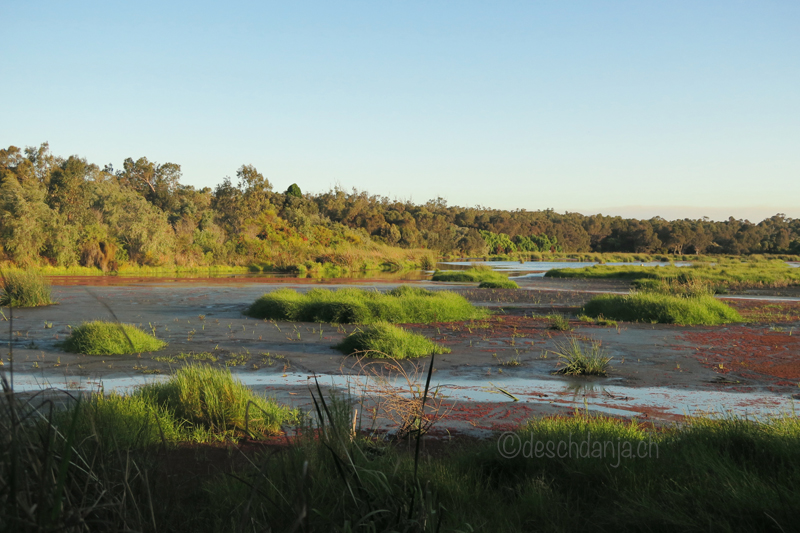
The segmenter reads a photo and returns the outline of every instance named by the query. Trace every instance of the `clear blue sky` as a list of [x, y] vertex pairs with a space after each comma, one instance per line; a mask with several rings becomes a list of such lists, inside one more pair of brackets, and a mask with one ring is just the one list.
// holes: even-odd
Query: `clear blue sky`
[[280, 191], [296, 181], [304, 191], [323, 191], [337, 184], [421, 203], [441, 195], [451, 204], [664, 217], [761, 218], [780, 211], [800, 219], [800, 1], [542, 2], [195, 2], [4, 2], [0, 3], [2, 68], [0, 146], [48, 143], [57, 155], [79, 154], [92, 162], [119, 167], [126, 156], [182, 164], [185, 184], [212, 187], [245, 163], [255, 165]]

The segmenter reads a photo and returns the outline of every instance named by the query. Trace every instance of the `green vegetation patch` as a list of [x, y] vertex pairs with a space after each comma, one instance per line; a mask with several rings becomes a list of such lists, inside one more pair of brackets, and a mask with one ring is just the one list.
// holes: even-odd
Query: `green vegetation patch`
[[386, 323], [375, 323], [358, 330], [348, 336], [339, 344], [334, 347], [347, 355], [361, 355], [369, 357], [382, 358], [389, 357], [397, 359], [404, 359], [421, 357], [433, 354], [450, 353], [450, 349], [433, 342], [421, 335], [410, 332], [405, 329]]
[[264, 295], [254, 302], [244, 313], [249, 316], [264, 319], [276, 319], [293, 321], [366, 324], [378, 322], [401, 323], [419, 323], [446, 322], [486, 318], [489, 314], [488, 310], [474, 306], [462, 296], [444, 291], [436, 292], [404, 285], [386, 293], [356, 289], [342, 289], [336, 290], [314, 289], [305, 294], [289, 289], [280, 289]]
[[182, 368], [166, 382], [145, 385], [137, 394], [146, 399], [154, 405], [168, 410], [181, 423], [202, 433], [206, 431], [215, 435], [230, 435], [243, 432], [266, 434], [277, 434], [280, 430], [281, 424], [298, 421], [298, 412], [257, 395], [227, 370], [201, 365], [189, 365]]
[[652, 289], [657, 286], [660, 280], [674, 280], [684, 285], [690, 280], [697, 280], [708, 283], [714, 290], [725, 289], [768, 287], [781, 287], [800, 284], [800, 269], [791, 267], [782, 260], [747, 261], [724, 259], [715, 264], [699, 263], [686, 267], [671, 265], [655, 267], [629, 266], [613, 266], [599, 265], [577, 269], [554, 269], [545, 273], [545, 277], [595, 279], [624, 279], [633, 280], [636, 287]]
[[594, 297], [584, 306], [583, 313], [590, 317], [602, 317], [612, 320], [690, 325], [712, 325], [743, 321], [741, 315], [734, 309], [711, 296], [684, 297], [655, 293], [634, 292], [626, 295], [605, 294]]
[[78, 327], [73, 329], [71, 334], [61, 345], [65, 351], [90, 355], [103, 355], [126, 354], [156, 351], [164, 347], [167, 343], [148, 334], [132, 324], [123, 324], [104, 321], [95, 321], [85, 323]]
[[90, 437], [109, 450], [142, 448], [163, 443], [172, 444], [183, 442], [212, 442], [237, 435], [273, 435], [279, 432], [282, 424], [300, 422], [299, 412], [257, 395], [245, 386], [226, 369], [217, 369], [206, 366], [186, 366], [164, 382], [148, 384], [129, 396], [113, 393], [108, 395], [94, 394], [88, 399], [77, 402], [72, 408], [56, 413], [56, 423], [64, 429], [70, 427], [79, 441]]
[[607, 375], [607, 367], [612, 358], [606, 355], [599, 342], [595, 341], [589, 342], [582, 342], [574, 337], [570, 337], [566, 343], [557, 344], [556, 348], [553, 352], [559, 357], [559, 363], [564, 366], [557, 372], [566, 375], [590, 375], [603, 376]]
[[480, 282], [478, 288], [494, 288], [509, 289], [513, 289], [520, 288], [518, 284], [512, 280], [508, 279], [502, 280], [485, 280]]
[[32, 270], [8, 270], [2, 272], [2, 290], [0, 294], [0, 305], [16, 307], [34, 307], [50, 305], [55, 303], [51, 298], [51, 286], [47, 279], [39, 273]]
[[[439, 270], [435, 271], [432, 277], [432, 281], [453, 282], [492, 282], [501, 283], [508, 280], [508, 275], [500, 272], [495, 271], [485, 265], [476, 265], [468, 269], [462, 270], [451, 270], [443, 271]], [[515, 283], [513, 288], [518, 287]]]
[[163, 442], [174, 443], [184, 440], [198, 440], [190, 437], [187, 431], [167, 408], [153, 404], [149, 399], [137, 394], [126, 396], [115, 393], [106, 395], [94, 394], [88, 399], [77, 403], [74, 408], [61, 413], [56, 417], [62, 426], [68, 427], [74, 418], [76, 435], [82, 438], [92, 436], [111, 450], [116, 449], [130, 449], [157, 445]]

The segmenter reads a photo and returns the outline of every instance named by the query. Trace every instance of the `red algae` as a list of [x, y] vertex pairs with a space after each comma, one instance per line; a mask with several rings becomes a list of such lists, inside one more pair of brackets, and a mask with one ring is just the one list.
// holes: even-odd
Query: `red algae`
[[800, 302], [796, 301], [764, 300], [748, 299], [723, 299], [724, 302], [734, 308], [748, 321], [769, 322], [789, 322], [800, 321]]
[[721, 374], [729, 374], [747, 379], [793, 385], [800, 379], [800, 335], [794, 335], [790, 332], [766, 330], [750, 326], [736, 326], [717, 330], [701, 330], [682, 333], [679, 337], [695, 345], [694, 357], [704, 365]]

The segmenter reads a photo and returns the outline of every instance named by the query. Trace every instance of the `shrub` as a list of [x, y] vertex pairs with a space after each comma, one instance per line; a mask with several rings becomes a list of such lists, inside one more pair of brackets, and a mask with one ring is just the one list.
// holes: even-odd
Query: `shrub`
[[587, 343], [583, 343], [574, 337], [570, 337], [567, 343], [557, 344], [553, 353], [559, 356], [560, 363], [565, 366], [557, 372], [568, 375], [594, 375], [605, 376], [608, 364], [612, 358], [606, 355], [599, 342], [594, 341]]
[[389, 357], [397, 359], [417, 358], [433, 354], [449, 353], [450, 349], [435, 343], [421, 335], [410, 332], [402, 328], [386, 323], [381, 322], [367, 326], [354, 332], [334, 347], [347, 355], [361, 355], [380, 358]]
[[226, 369], [219, 369], [201, 365], [189, 365], [182, 368], [166, 382], [145, 385], [138, 394], [157, 406], [167, 409], [180, 421], [188, 424], [191, 428], [208, 431], [218, 435], [228, 435], [247, 429], [251, 432], [266, 434], [275, 434], [280, 431], [281, 423], [299, 421], [298, 411], [280, 405], [275, 402], [256, 395], [246, 386]]
[[376, 322], [405, 323], [423, 323], [456, 321], [483, 318], [490, 314], [487, 310], [473, 306], [462, 296], [448, 292], [435, 292], [416, 287], [402, 286], [385, 294], [375, 291], [367, 291], [359, 289], [342, 289], [333, 291], [325, 289], [314, 289], [303, 295], [291, 289], [280, 289], [264, 295], [253, 303], [244, 313], [249, 316], [264, 319], [278, 319], [294, 321], [367, 324]]
[[667, 323], [689, 325], [696, 324], [711, 325], [743, 321], [742, 317], [737, 311], [726, 304], [710, 296], [693, 297], [689, 298], [663, 294], [635, 292], [627, 295], [604, 294], [595, 297], [586, 304], [583, 311], [586, 315], [593, 317], [603, 316], [607, 319], [635, 322]]
[[166, 343], [142, 331], [134, 325], [100, 321], [87, 322], [78, 327], [73, 329], [71, 335], [62, 343], [62, 347], [65, 351], [90, 355], [103, 355], [126, 354], [155, 351], [165, 347]]
[[33, 307], [50, 305], [56, 303], [51, 298], [51, 289], [50, 284], [45, 277], [35, 271], [27, 270], [9, 270], [2, 272], [2, 281], [3, 287], [0, 296], [0, 305], [16, 307]]

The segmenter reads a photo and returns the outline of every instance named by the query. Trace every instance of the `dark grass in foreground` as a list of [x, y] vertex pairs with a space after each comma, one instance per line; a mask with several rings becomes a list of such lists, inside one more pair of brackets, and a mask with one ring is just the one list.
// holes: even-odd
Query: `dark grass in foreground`
[[351, 430], [354, 414], [351, 402], [316, 396], [317, 421], [297, 439], [284, 440], [259, 454], [231, 446], [230, 455], [241, 458], [237, 466], [224, 469], [209, 463], [210, 447], [158, 449], [136, 438], [125, 440], [121, 434], [141, 436], [141, 428], [159, 426], [144, 407], [130, 407], [143, 416], [136, 422], [129, 415], [109, 414], [110, 418], [128, 419], [127, 429], [102, 431], [101, 420], [90, 420], [88, 436], [80, 426], [91, 411], [74, 409], [54, 419], [47, 406], [37, 411], [6, 393], [0, 400], [0, 531], [55, 531], [120, 530], [185, 532], [294, 531], [652, 531], [791, 531], [796, 523], [796, 494], [800, 487], [800, 421], [792, 415], [758, 423], [741, 419], [694, 419], [682, 426], [660, 430], [637, 423], [584, 415], [534, 420], [517, 431], [483, 441], [437, 446], [439, 452], [416, 459], [414, 445], [391, 446]]
[[[403, 530], [396, 521], [413, 517], [415, 524], [403, 523], [409, 531], [665, 531], [707, 530], [710, 523], [719, 531], [789, 531], [796, 519], [794, 494], [800, 483], [800, 427], [793, 417], [761, 424], [742, 420], [694, 420], [682, 428], [659, 432], [634, 423], [605, 418], [579, 417], [536, 420], [512, 434], [452, 450], [419, 462], [417, 477], [413, 454], [362, 439], [335, 439], [335, 457], [326, 446], [309, 439], [259, 462], [257, 467], [239, 475], [241, 479], [221, 476], [205, 485], [210, 492], [205, 515], [224, 528], [222, 517], [240, 507], [241, 501], [252, 501], [252, 514], [267, 517], [275, 531], [291, 527], [294, 518], [313, 530], [345, 531], [360, 521], [367, 530]], [[319, 512], [300, 516], [304, 504]], [[253, 486], [265, 487], [253, 500]], [[286, 475], [293, 471], [299, 480]]]
[[365, 326], [349, 335], [339, 344], [334, 347], [347, 355], [355, 355], [376, 358], [386, 358], [403, 359], [423, 357], [433, 354], [450, 353], [450, 349], [433, 342], [423, 336], [393, 325], [385, 323], [377, 323]]
[[417, 323], [448, 322], [484, 318], [489, 315], [489, 311], [474, 306], [462, 296], [445, 291], [432, 291], [404, 285], [384, 294], [377, 291], [369, 291], [358, 289], [342, 289], [336, 290], [314, 289], [305, 294], [289, 289], [281, 289], [265, 294], [249, 307], [245, 314], [255, 318], [313, 322], [368, 324], [378, 322], [401, 323]]
[[0, 399], [0, 532], [167, 531], [213, 531], [191, 520], [203, 495], [194, 493], [201, 485], [189, 479], [190, 500], [173, 490], [163, 472], [180, 443], [212, 442], [231, 437], [269, 435], [278, 432], [281, 423], [299, 423], [298, 412], [257, 396], [232, 377], [228, 371], [185, 368], [166, 383], [151, 386], [130, 396], [94, 394], [87, 399], [76, 398], [65, 408], [59, 408], [51, 401], [34, 398], [26, 402], [13, 392], [6, 375], [2, 373], [2, 395]]
[[65, 351], [90, 355], [105, 355], [138, 353], [155, 351], [164, 347], [167, 343], [150, 335], [133, 325], [102, 321], [94, 321], [85, 323], [78, 327], [73, 329], [70, 335], [61, 345]]
[[604, 294], [594, 297], [583, 307], [583, 313], [591, 318], [602, 317], [612, 320], [690, 325], [714, 325], [743, 321], [741, 315], [733, 308], [711, 296], [687, 297], [674, 296], [666, 294], [636, 292], [625, 295]]
[[55, 303], [51, 298], [51, 285], [44, 276], [32, 270], [6, 270], [1, 272], [2, 278], [2, 290], [0, 294], [0, 306], [25, 307], [34, 307], [50, 305]]

